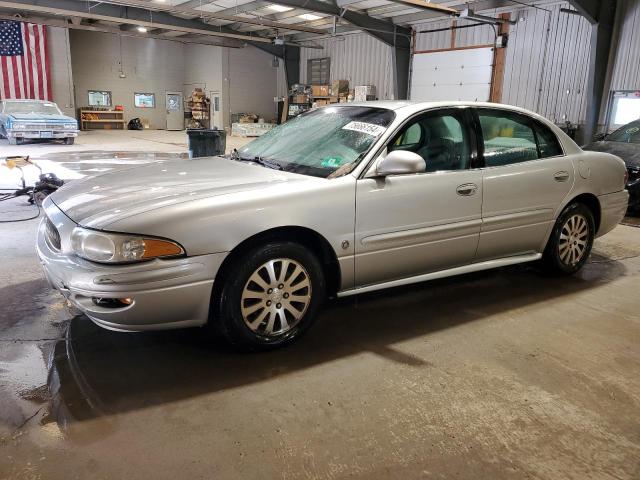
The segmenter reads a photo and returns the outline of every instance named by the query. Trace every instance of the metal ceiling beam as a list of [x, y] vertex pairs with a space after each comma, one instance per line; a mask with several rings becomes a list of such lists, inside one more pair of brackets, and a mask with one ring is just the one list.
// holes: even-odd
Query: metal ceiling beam
[[418, 8], [439, 13], [442, 15], [457, 15], [458, 11], [455, 9], [437, 4], [438, 3], [432, 3], [422, 0], [390, 0], [393, 2], [405, 5], [411, 7]]
[[[429, 20], [439, 18], [446, 18], [447, 15], [433, 11], [424, 11], [424, 12], [405, 14], [392, 17], [391, 20], [394, 24], [398, 24], [403, 25], [416, 22]], [[507, 0], [483, 0], [472, 3], [474, 10], [479, 11], [502, 7], [512, 5], [517, 8], [519, 5]], [[459, 1], [454, 2], [447, 2], [447, 6], [458, 11], [460, 11], [467, 7], [467, 3], [462, 3]]]
[[249, 34], [240, 34], [224, 27], [210, 25], [195, 20], [179, 18], [164, 12], [157, 12], [151, 17], [149, 11], [133, 7], [123, 7], [103, 2], [98, 4], [93, 4], [91, 8], [87, 8], [88, 3], [71, 0], [18, 0], [8, 1], [0, 0], [0, 8], [5, 8], [36, 13], [69, 17], [79, 16], [86, 19], [92, 20], [114, 22], [151, 28], [159, 28], [191, 34], [196, 34], [208, 36], [241, 39], [254, 45], [271, 44], [273, 39]]
[[[187, 8], [183, 6], [175, 7], [165, 5], [157, 3], [152, 3], [141, 0], [101, 0], [100, 3], [104, 3], [129, 7], [134, 7], [155, 12], [161, 12], [188, 17], [199, 18], [203, 20], [220, 20], [245, 24], [257, 25], [272, 28], [284, 28], [286, 25], [261, 17], [246, 18], [237, 16], [221, 14], [217, 12], [209, 12]], [[290, 28], [288, 29], [314, 33], [324, 33], [322, 32], [314, 31], [314, 29], [302, 26], [298, 28]]]

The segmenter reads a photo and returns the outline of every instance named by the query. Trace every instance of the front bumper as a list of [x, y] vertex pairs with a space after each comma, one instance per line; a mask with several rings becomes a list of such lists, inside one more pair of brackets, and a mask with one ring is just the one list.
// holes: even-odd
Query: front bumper
[[[227, 253], [213, 254], [167, 260], [154, 260], [142, 263], [125, 265], [103, 265], [81, 259], [69, 251], [69, 235], [75, 224], [59, 210], [48, 198], [44, 205], [46, 215], [59, 231], [62, 242], [59, 251], [50, 244], [45, 227], [46, 219], [42, 219], [37, 236], [37, 252], [46, 276], [52, 287], [58, 290], [75, 306], [97, 324], [108, 329], [120, 331], [142, 331], [189, 327], [203, 325], [208, 321], [210, 300], [214, 278]], [[127, 298], [133, 300], [129, 306], [107, 307], [95, 304], [94, 299], [112, 299]]]
[[46, 130], [41, 131], [27, 130], [7, 130], [7, 138], [34, 139], [57, 139], [74, 138], [78, 136], [78, 130]]

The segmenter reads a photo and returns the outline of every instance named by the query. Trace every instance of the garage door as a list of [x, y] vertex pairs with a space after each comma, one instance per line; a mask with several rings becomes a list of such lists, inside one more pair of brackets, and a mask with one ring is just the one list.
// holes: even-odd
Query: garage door
[[415, 53], [413, 57], [410, 96], [411, 100], [428, 101], [445, 101], [450, 100], [473, 101], [489, 101], [493, 64], [493, 48], [489, 47], [479, 48], [437, 51], [424, 53]]

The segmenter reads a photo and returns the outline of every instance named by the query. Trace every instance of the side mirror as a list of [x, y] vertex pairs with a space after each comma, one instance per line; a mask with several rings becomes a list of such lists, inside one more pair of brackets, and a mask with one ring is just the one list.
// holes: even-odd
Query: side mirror
[[402, 150], [396, 150], [391, 152], [387, 155], [377, 164], [376, 171], [377, 176], [382, 176], [408, 174], [421, 173], [426, 171], [426, 162], [421, 156], [413, 152]]

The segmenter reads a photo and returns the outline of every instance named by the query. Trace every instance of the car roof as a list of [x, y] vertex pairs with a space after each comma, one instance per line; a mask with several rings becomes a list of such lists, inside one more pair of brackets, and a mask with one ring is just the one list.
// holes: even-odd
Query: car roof
[[378, 101], [356, 102], [333, 104], [327, 106], [358, 106], [380, 108], [392, 110], [405, 110], [417, 111], [438, 108], [463, 106], [467, 106], [491, 108], [496, 108], [538, 116], [535, 112], [530, 111], [520, 107], [499, 103], [468, 101], [441, 101], [433, 102], [402, 100], [376, 100]]

